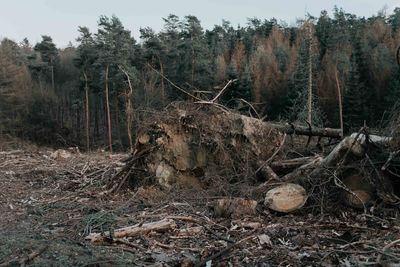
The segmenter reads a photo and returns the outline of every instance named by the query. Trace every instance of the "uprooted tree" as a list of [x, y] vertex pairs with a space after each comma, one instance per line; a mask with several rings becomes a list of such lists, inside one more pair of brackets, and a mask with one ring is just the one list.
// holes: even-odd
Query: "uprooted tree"
[[[258, 199], [268, 193], [264, 203], [272, 209], [283, 212], [293, 211], [303, 206], [307, 199], [314, 201], [341, 201], [355, 208], [364, 208], [372, 201], [378, 199], [390, 205], [396, 205], [400, 203], [398, 170], [396, 166], [399, 144], [395, 137], [385, 137], [369, 134], [368, 129], [364, 127], [360, 131], [342, 139], [340, 129], [318, 128], [267, 122], [230, 111], [217, 104], [211, 103], [198, 103], [176, 102], [163, 111], [143, 121], [135, 145], [135, 151], [127, 161], [126, 165], [111, 181], [109, 191], [115, 192], [126, 186], [135, 187], [156, 184], [165, 189], [173, 187], [194, 188], [216, 188], [229, 185], [238, 185], [237, 195]], [[336, 190], [340, 194], [332, 194], [332, 190]], [[304, 153], [301, 157], [294, 155]]]

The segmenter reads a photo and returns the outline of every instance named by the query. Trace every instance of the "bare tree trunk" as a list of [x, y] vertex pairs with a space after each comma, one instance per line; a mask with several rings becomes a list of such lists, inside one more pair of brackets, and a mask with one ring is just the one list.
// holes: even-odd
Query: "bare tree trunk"
[[312, 31], [311, 22], [306, 22], [308, 23], [309, 35], [309, 68], [308, 87], [308, 121], [311, 126], [312, 122], [312, 85], [313, 87], [312, 80], [312, 75], [313, 77], [312, 69], [312, 65], [313, 61], [312, 56], [312, 44], [313, 40]]
[[42, 94], [43, 94], [43, 90], [42, 79], [42, 72], [40, 69], [38, 77], [39, 86], [41, 93]]
[[90, 151], [90, 136], [89, 138], [90, 130], [90, 123], [89, 104], [89, 92], [87, 75], [86, 74], [84, 70], [83, 74], [85, 79], [85, 104], [86, 122], [86, 145], [87, 151]]
[[81, 126], [80, 123], [80, 107], [81, 106], [77, 105], [76, 116], [76, 126], [77, 132], [76, 136], [77, 140], [81, 141], [80, 130], [81, 129], [80, 126]]
[[111, 123], [111, 119], [109, 101], [109, 94], [108, 81], [109, 65], [106, 65], [105, 74], [105, 86], [106, 104], [107, 121], [108, 131], [108, 135], [109, 149], [112, 154], [112, 138]]
[[[132, 135], [131, 131], [132, 131], [133, 111], [133, 107], [131, 98], [133, 94], [133, 90], [130, 78], [128, 73], [121, 67], [120, 68], [121, 70], [125, 75], [127, 79], [129, 88], [129, 91], [126, 92], [126, 114], [127, 126], [126, 124], [130, 150], [132, 153], [134, 149], [133, 144]], [[160, 63], [161, 65], [161, 60]]]
[[100, 122], [99, 115], [99, 98], [98, 94], [95, 94], [94, 97], [95, 101], [94, 102], [95, 105], [94, 110], [95, 114], [94, 115], [94, 119], [95, 137], [98, 138], [100, 134], [99, 127]]
[[343, 138], [343, 127], [344, 129], [343, 120], [343, 115], [342, 98], [341, 91], [338, 76], [337, 67], [336, 65], [335, 72], [335, 77], [337, 88], [338, 97], [339, 109], [340, 123], [341, 135]]

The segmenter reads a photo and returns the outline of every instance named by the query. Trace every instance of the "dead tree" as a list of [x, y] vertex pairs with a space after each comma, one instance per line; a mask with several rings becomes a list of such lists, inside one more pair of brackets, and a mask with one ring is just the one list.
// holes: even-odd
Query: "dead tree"
[[124, 73], [127, 79], [128, 83], [129, 90], [125, 93], [126, 103], [126, 117], [127, 123], [126, 121], [127, 133], [129, 141], [130, 150], [132, 153], [134, 149], [133, 147], [132, 132], [133, 112], [134, 112], [132, 102], [133, 90], [131, 82], [130, 77], [127, 71], [125, 70], [120, 66], [119, 65], [120, 70]]

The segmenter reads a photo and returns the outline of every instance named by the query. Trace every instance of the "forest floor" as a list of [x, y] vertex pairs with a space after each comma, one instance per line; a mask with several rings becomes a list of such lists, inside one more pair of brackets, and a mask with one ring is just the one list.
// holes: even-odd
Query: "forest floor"
[[[123, 165], [124, 154], [109, 154], [102, 152], [86, 154], [75, 153], [69, 158], [55, 157], [50, 149], [24, 146], [23, 150], [17, 148], [5, 149], [0, 154], [0, 266], [197, 266], [276, 266], [376, 266], [400, 262], [400, 249], [396, 242], [400, 237], [400, 223], [397, 210], [384, 210], [366, 213], [341, 206], [328, 213], [312, 212], [306, 208], [291, 214], [279, 214], [260, 207], [257, 211], [257, 215], [238, 218], [215, 218], [210, 209], [212, 202], [222, 196], [213, 195], [208, 190], [180, 191], [175, 189], [165, 192], [153, 187], [111, 195], [104, 195], [106, 181]], [[163, 233], [152, 232], [133, 238], [127, 239], [122, 243], [111, 242], [98, 245], [84, 239], [91, 232], [98, 233], [131, 225], [162, 220], [167, 218], [174, 221], [174, 227]]]

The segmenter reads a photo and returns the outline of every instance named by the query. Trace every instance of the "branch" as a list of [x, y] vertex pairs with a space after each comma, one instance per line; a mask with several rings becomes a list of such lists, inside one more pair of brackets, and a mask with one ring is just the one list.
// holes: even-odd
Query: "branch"
[[172, 85], [172, 86], [180, 91], [185, 94], [198, 101], [203, 101], [203, 99], [201, 99], [191, 94], [178, 86], [161, 73], [152, 66], [151, 65], [147, 63], [148, 66], [154, 71], [158, 74], [164, 79]]
[[233, 80], [229, 80], [228, 82], [221, 90], [211, 101], [213, 103], [219, 98], [230, 85], [238, 80], [239, 79], [235, 79]]

